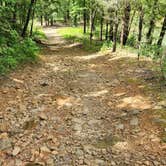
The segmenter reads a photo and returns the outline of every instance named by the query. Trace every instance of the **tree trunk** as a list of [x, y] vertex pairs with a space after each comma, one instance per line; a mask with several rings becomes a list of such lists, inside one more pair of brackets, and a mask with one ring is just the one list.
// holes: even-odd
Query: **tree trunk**
[[154, 20], [151, 20], [150, 22], [150, 26], [147, 34], [146, 36], [148, 45], [149, 44], [152, 44], [153, 38], [152, 34], [154, 30], [155, 24]]
[[51, 26], [53, 26], [54, 25], [54, 21], [52, 17], [51, 19]]
[[166, 27], [166, 15], [165, 15], [162, 27], [159, 38], [157, 44], [159, 46], [161, 46], [165, 35]]
[[147, 42], [148, 44], [152, 44], [153, 38], [152, 34], [154, 30], [155, 26], [155, 12], [158, 1], [159, 0], [154, 0], [154, 2], [152, 10], [152, 17], [150, 21], [149, 28], [149, 29], [146, 35]]
[[103, 20], [103, 15], [101, 16], [100, 25], [100, 39], [102, 42], [103, 38], [103, 24], [104, 18]]
[[30, 33], [30, 36], [32, 36], [33, 32], [34, 19], [36, 6], [36, 1], [35, 1], [32, 15], [32, 21]]
[[116, 52], [117, 39], [118, 25], [119, 27], [118, 18], [118, 14], [116, 10], [116, 16], [115, 20], [116, 18], [115, 22], [113, 36], [113, 48], [112, 52]]
[[74, 26], [77, 27], [78, 23], [77, 19], [77, 15], [75, 15], [74, 18]]
[[66, 17], [66, 22], [67, 24], [70, 20], [70, 0], [68, 0], [67, 4]]
[[27, 15], [26, 21], [23, 29], [22, 34], [21, 36], [24, 37], [26, 36], [27, 29], [29, 24], [30, 19], [33, 6], [35, 2], [35, 0], [31, 0], [31, 3], [30, 3]]
[[13, 22], [13, 27], [15, 28], [17, 21], [17, 2], [14, 6], [13, 17], [12, 24]]
[[136, 12], [136, 10], [134, 10], [133, 15], [132, 14], [129, 26], [128, 32], [129, 34], [132, 26], [132, 25]]
[[[144, 12], [142, 6], [140, 8], [139, 24], [138, 31], [139, 31], [138, 36], [138, 49], [140, 50], [141, 43], [142, 37], [143, 23], [144, 16]], [[138, 61], [140, 57], [140, 52], [138, 52]]]
[[113, 41], [113, 23], [114, 22], [110, 21], [110, 25], [109, 34], [109, 40], [112, 41]]
[[109, 25], [107, 20], [106, 25], [106, 29], [105, 40], [108, 40], [108, 27]]
[[42, 14], [40, 18], [41, 20], [41, 26], [43, 26], [43, 18]]
[[129, 26], [130, 18], [131, 6], [129, 2], [127, 0], [126, 5], [124, 11], [124, 16], [122, 21], [122, 25], [121, 40], [121, 44], [122, 46], [126, 45], [127, 39], [128, 39], [129, 31]]
[[90, 44], [92, 42], [93, 34], [94, 27], [94, 23], [96, 15], [96, 10], [95, 10], [94, 11], [93, 10], [91, 14], [90, 18], [91, 16], [90, 21]]
[[86, 23], [87, 18], [86, 11], [86, 0], [84, 0], [83, 4], [84, 2], [83, 6], [84, 8], [83, 13], [84, 27], [84, 35], [86, 32], [86, 27], [87, 21]]

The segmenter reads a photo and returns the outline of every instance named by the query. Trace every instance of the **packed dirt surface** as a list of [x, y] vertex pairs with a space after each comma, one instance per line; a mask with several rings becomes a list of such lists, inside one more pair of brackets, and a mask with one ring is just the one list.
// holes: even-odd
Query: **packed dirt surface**
[[157, 86], [154, 74], [148, 67], [149, 62], [144, 61], [140, 62], [142, 66], [138, 65], [136, 57], [130, 56], [123, 52], [115, 54], [109, 53], [95, 53], [85, 51], [79, 43], [72, 43], [63, 39], [57, 33], [55, 28], [45, 28], [44, 30], [48, 39], [42, 52], [40, 64], [32, 65], [28, 65], [24, 68], [19, 69], [6, 78], [2, 78], [0, 82], [0, 166], [78, 166], [82, 165], [93, 166], [162, 166], [166, 165], [166, 145], [164, 142], [164, 135], [166, 131], [166, 119], [159, 113], [166, 110], [166, 101], [160, 97], [165, 90], [160, 91], [161, 88]]

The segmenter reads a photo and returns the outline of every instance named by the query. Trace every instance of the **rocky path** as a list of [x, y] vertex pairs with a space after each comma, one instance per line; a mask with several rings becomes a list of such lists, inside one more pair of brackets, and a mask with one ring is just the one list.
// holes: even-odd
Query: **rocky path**
[[137, 64], [136, 58], [130, 57], [126, 55], [120, 56], [116, 56], [111, 54], [91, 53], [84, 51], [81, 45], [76, 43], [70, 43], [64, 40], [56, 33], [56, 29], [52, 28], [43, 29], [48, 37], [47, 46], [43, 51], [41, 57], [42, 60], [40, 64], [28, 66], [13, 73], [7, 78], [1, 79], [0, 92], [0, 166], [79, 166], [83, 165], [92, 166], [162, 166], [166, 165], [166, 145], [161, 140], [162, 128], [155, 123], [166, 121], [152, 113], [156, 110], [164, 109], [166, 105], [162, 102], [156, 104], [155, 98], [147, 86], [153, 87], [152, 83], [147, 81], [152, 75], [148, 69], [144, 67], [140, 68]]

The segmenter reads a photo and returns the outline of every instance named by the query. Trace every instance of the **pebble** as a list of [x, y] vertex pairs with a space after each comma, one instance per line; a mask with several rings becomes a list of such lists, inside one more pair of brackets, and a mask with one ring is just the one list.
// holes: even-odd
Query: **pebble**
[[43, 120], [47, 120], [47, 115], [44, 113], [40, 113], [39, 116], [40, 119]]
[[40, 148], [41, 153], [42, 152], [49, 153], [51, 152], [49, 148], [46, 146], [44, 146]]
[[20, 150], [21, 150], [20, 147], [16, 146], [15, 146], [13, 151], [12, 154], [13, 156], [17, 156], [15, 155], [19, 154]]
[[130, 120], [130, 125], [133, 126], [137, 126], [139, 123], [139, 121], [137, 117], [134, 118]]
[[123, 130], [124, 129], [124, 125], [122, 124], [118, 124], [116, 127], [117, 130]]
[[132, 113], [132, 115], [137, 115], [141, 112], [138, 110], [133, 110]]

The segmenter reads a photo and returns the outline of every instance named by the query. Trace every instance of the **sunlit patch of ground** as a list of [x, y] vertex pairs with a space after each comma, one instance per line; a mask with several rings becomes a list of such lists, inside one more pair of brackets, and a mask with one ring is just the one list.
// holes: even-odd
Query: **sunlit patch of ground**
[[58, 96], [57, 98], [56, 96], [56, 102], [58, 106], [58, 109], [62, 108], [64, 106], [70, 107], [74, 105], [75, 104], [79, 103], [81, 101], [79, 99], [75, 99], [74, 97]]
[[81, 60], [83, 61], [86, 60], [84, 61], [94, 59], [104, 56], [107, 56], [104, 54], [94, 53], [96, 54], [93, 54], [85, 56], [76, 56], [75, 59], [77, 60]]
[[152, 107], [148, 99], [145, 97], [138, 95], [131, 97], [126, 97], [121, 100], [120, 101], [118, 105], [116, 106], [119, 108], [124, 108], [128, 107], [126, 108], [139, 109], [143, 110], [147, 109], [150, 109]]
[[108, 90], [100, 90], [102, 91], [91, 92], [85, 95], [85, 97], [97, 97], [102, 96], [108, 93]]

